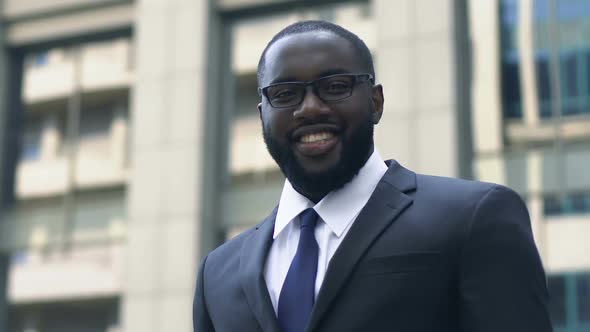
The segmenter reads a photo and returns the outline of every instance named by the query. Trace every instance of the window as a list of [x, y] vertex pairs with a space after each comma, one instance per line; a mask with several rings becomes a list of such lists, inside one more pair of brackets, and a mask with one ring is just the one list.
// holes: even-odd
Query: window
[[537, 85], [538, 96], [539, 100], [540, 114], [541, 118], [547, 118], [552, 116], [551, 101], [550, 73], [549, 60], [548, 56], [541, 54], [537, 54], [536, 59]]
[[40, 159], [41, 155], [41, 146], [42, 130], [41, 119], [38, 117], [34, 118], [30, 118], [26, 119], [23, 128], [21, 139], [22, 139], [21, 144], [20, 159], [23, 161], [32, 161]]
[[584, 275], [578, 275], [576, 278], [577, 300], [578, 313], [577, 314], [579, 322], [590, 323], [590, 274], [586, 274]]
[[546, 195], [543, 200], [544, 202], [544, 215], [547, 216], [563, 215], [582, 214], [590, 213], [590, 192], [580, 192], [576, 193], [570, 193], [566, 194], [561, 197], [557, 195]]
[[566, 280], [564, 276], [555, 276], [553, 277], [549, 277], [548, 282], [548, 288], [550, 296], [549, 309], [552, 321], [554, 326], [558, 327], [566, 325]]
[[522, 118], [521, 97], [520, 83], [519, 66], [519, 62], [509, 62], [505, 61], [502, 66], [502, 94], [504, 102], [504, 116], [507, 118]]
[[547, 119], [553, 116], [551, 101], [555, 97], [552, 93], [551, 82], [553, 78], [550, 68], [552, 44], [556, 42], [559, 54], [560, 85], [561, 103], [559, 110], [563, 116], [573, 116], [590, 112], [590, 58], [588, 54], [590, 43], [587, 37], [590, 32], [590, 2], [586, 0], [556, 0], [557, 8], [555, 15], [558, 40], [552, 41], [552, 34], [551, 29], [553, 25], [551, 2], [547, 0], [537, 0], [533, 2], [534, 20], [534, 37], [537, 85], [537, 93], [539, 101], [539, 114], [541, 118]]
[[590, 273], [568, 273], [549, 277], [548, 282], [548, 287], [550, 296], [549, 307], [551, 318], [556, 331], [570, 331], [575, 332], [590, 331]]
[[576, 53], [572, 54], [563, 54], [562, 59], [563, 73], [564, 95], [568, 97], [575, 97], [579, 95], [578, 86], [578, 63]]
[[501, 42], [503, 51], [501, 68], [501, 85], [504, 117], [514, 119], [522, 118], [521, 94], [520, 85], [520, 64], [517, 46], [517, 42], [516, 29], [518, 21], [518, 5], [517, 1], [511, 0], [503, 0], [501, 4]]
[[113, 117], [113, 112], [112, 108], [106, 107], [100, 107], [102, 108], [83, 109], [81, 113], [79, 139], [78, 153], [82, 158], [105, 159], [109, 158], [111, 150], [111, 142], [110, 137], [111, 125]]
[[34, 60], [34, 65], [38, 67], [41, 67], [47, 65], [49, 61], [49, 56], [47, 51], [46, 51], [35, 55]]

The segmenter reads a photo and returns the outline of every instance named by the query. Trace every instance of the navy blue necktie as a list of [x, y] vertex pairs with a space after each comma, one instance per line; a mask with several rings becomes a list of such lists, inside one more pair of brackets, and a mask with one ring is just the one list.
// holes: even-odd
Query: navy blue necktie
[[278, 308], [278, 316], [279, 324], [283, 332], [303, 332], [308, 322], [313, 307], [315, 294], [315, 283], [317, 271], [318, 259], [318, 245], [314, 233], [318, 215], [313, 209], [309, 208], [300, 213], [300, 235], [297, 250], [288, 272], [279, 297]]

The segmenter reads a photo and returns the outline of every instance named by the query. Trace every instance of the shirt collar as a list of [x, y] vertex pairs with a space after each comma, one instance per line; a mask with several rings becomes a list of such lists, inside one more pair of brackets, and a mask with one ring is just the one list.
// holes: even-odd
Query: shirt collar
[[367, 202], [378, 183], [387, 170], [387, 167], [375, 147], [372, 154], [356, 176], [348, 183], [344, 185], [341, 189], [331, 192], [315, 205], [308, 199], [296, 191], [288, 180], [286, 180], [282, 192], [276, 217], [273, 238], [276, 239], [281, 232], [285, 229], [287, 225], [305, 209], [313, 207], [321, 218], [328, 226], [337, 237], [341, 236], [348, 226], [355, 218]]

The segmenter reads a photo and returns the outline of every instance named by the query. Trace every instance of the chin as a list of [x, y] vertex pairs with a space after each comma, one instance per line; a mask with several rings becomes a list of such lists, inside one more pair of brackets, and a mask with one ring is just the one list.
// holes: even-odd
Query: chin
[[313, 160], [317, 158], [303, 156], [296, 152], [292, 147], [283, 145], [273, 138], [269, 131], [263, 130], [263, 136], [269, 152], [278, 165], [285, 176], [298, 191], [313, 194], [325, 194], [341, 188], [355, 177], [364, 165], [373, 147], [373, 125], [369, 118], [366, 123], [353, 133], [349, 139], [343, 138], [340, 148], [333, 151], [323, 160]]

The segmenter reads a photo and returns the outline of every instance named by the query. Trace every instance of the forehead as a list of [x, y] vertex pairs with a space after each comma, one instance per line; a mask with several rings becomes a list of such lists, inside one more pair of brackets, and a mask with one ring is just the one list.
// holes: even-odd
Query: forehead
[[289, 35], [278, 40], [267, 50], [264, 74], [261, 82], [266, 85], [281, 81], [307, 81], [326, 75], [345, 72], [356, 73], [363, 72], [361, 62], [356, 50], [349, 41], [331, 32], [321, 31], [317, 32], [308, 32]]

